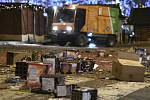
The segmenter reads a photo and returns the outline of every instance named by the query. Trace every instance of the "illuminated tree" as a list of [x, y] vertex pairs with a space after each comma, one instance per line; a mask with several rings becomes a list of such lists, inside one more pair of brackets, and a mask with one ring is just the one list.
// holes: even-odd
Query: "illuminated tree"
[[28, 3], [26, 2], [34, 4], [42, 5], [47, 7], [51, 5], [58, 5], [67, 4], [65, 3], [70, 4], [74, 3], [77, 4], [115, 4], [115, 3], [120, 1], [120, 7], [122, 11], [122, 14], [126, 16], [129, 16], [130, 14], [131, 9], [133, 8], [137, 8], [140, 7], [138, 8], [145, 7], [150, 7], [150, 0], [0, 0], [0, 2], [23, 2]]

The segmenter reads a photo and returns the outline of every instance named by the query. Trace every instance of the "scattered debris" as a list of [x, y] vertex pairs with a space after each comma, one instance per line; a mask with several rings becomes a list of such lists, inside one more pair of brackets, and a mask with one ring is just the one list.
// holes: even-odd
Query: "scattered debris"
[[8, 87], [8, 84], [4, 83], [1, 83], [0, 86], [0, 90], [7, 89], [8, 89], [9, 85]]
[[[30, 60], [35, 60], [33, 61], [29, 61], [25, 60], [21, 62], [20, 61], [16, 63], [16, 66], [14, 65], [2, 67], [0, 69], [0, 73], [2, 76], [6, 74], [13, 74], [15, 73], [17, 77], [11, 76], [13, 77], [6, 77], [6, 82], [9, 83], [13, 83], [12, 85], [8, 86], [4, 86], [4, 88], [0, 88], [0, 90], [7, 89], [10, 87], [10, 90], [21, 91], [19, 90], [24, 90], [28, 89], [32, 91], [28, 91], [31, 92], [45, 94], [51, 95], [52, 91], [54, 93], [54, 97], [58, 97], [56, 98], [50, 98], [49, 96], [49, 100], [58, 100], [62, 99], [66, 100], [71, 98], [64, 98], [67, 97], [71, 97], [71, 95], [72, 91], [77, 89], [76, 84], [81, 88], [85, 86], [91, 87], [94, 88], [98, 88], [98, 89], [107, 85], [117, 83], [116, 77], [114, 78], [110, 78], [112, 77], [112, 73], [111, 73], [113, 65], [113, 61], [114, 62], [120, 61], [118, 59], [118, 52], [113, 50], [106, 50], [90, 51], [84, 52], [86, 51], [72, 50], [65, 50], [60, 53], [55, 52], [51, 53], [52, 52], [35, 51]], [[133, 61], [139, 62], [139, 56], [137, 56], [134, 52], [133, 56], [131, 53], [127, 54], [126, 55], [124, 50], [124, 54], [120, 56], [124, 56], [131, 55], [134, 57], [128, 57], [126, 58], [133, 59], [135, 60]], [[87, 95], [86, 96], [86, 100], [88, 100], [90, 96], [90, 93], [87, 87], [86, 91], [79, 91], [81, 92], [85, 92], [83, 96]], [[64, 74], [64, 79], [61, 83], [61, 79], [57, 79], [57, 73], [62, 74]], [[149, 78], [147, 73], [146, 75], [145, 80], [145, 82], [149, 83]], [[144, 80], [144, 67], [141, 72], [142, 74], [142, 80]], [[127, 74], [130, 72], [131, 71], [126, 71], [129, 72], [124, 74], [127, 76], [131, 76], [133, 80], [133, 72], [132, 75]], [[117, 98], [124, 96], [123, 94], [117, 94]], [[133, 70], [135, 73], [136, 69], [139, 73], [138, 68]], [[117, 87], [114, 89], [118, 90], [121, 89]], [[76, 88], [73, 88], [72, 84], [75, 85]], [[125, 69], [117, 69], [120, 70], [127, 70]], [[25, 82], [21, 83], [22, 79]], [[112, 88], [114, 86], [107, 86]], [[24, 65], [22, 64], [26, 64], [26, 68]], [[41, 67], [37, 66], [41, 64]], [[138, 77], [137, 73], [135, 77]], [[51, 75], [53, 76], [49, 77], [47, 77]], [[141, 62], [144, 59], [142, 58]], [[121, 63], [122, 61], [118, 63], [124, 64]], [[148, 60], [148, 56], [147, 59], [145, 60]], [[51, 77], [54, 76], [56, 77]], [[80, 95], [76, 96], [77, 97]], [[81, 99], [76, 99], [79, 100]]]
[[19, 83], [21, 81], [19, 76], [10, 76], [12, 77], [8, 77], [5, 81], [7, 83]]

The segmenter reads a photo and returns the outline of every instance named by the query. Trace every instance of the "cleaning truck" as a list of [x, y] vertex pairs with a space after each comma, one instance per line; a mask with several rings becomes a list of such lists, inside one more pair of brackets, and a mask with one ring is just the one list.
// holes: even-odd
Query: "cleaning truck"
[[49, 8], [49, 22], [51, 25], [50, 30], [48, 36], [51, 40], [51, 41], [55, 42], [54, 41], [61, 45], [65, 45], [66, 43], [70, 43], [77, 46], [85, 46], [89, 44], [90, 43], [100, 44], [104, 44], [108, 46], [114, 46], [117, 42], [118, 37], [120, 30], [120, 20], [119, 15], [120, 15], [119, 11], [119, 7], [115, 6], [105, 5], [64, 5], [66, 6], [59, 7], [55, 6], [51, 7], [51, 11]]

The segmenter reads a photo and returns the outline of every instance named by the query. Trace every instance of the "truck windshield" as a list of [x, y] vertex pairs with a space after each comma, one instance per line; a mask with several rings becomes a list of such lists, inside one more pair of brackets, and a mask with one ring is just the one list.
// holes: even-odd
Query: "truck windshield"
[[74, 21], [74, 16], [75, 10], [71, 9], [66, 9], [60, 8], [59, 10], [58, 8], [54, 16], [54, 22], [57, 23], [62, 23], [66, 22], [71, 23]]

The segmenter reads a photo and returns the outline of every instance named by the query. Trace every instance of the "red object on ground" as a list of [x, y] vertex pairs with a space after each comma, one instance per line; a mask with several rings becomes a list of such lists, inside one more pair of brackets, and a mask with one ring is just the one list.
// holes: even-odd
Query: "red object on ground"
[[27, 87], [31, 89], [36, 88], [40, 88], [41, 87], [40, 76], [41, 76], [45, 75], [45, 71], [46, 65], [42, 64], [34, 63], [30, 63], [28, 69], [27, 85]]

